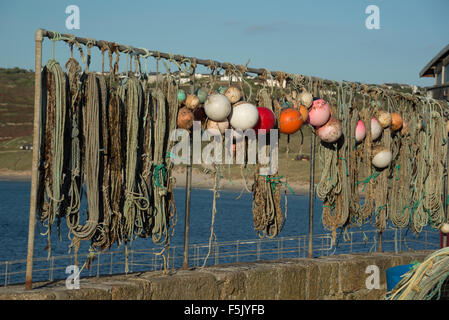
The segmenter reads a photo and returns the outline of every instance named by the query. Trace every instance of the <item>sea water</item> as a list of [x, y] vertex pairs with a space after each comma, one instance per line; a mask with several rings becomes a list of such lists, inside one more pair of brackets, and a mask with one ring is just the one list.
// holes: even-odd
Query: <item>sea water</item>
[[[0, 181], [0, 261], [25, 259], [27, 250], [30, 194], [30, 182], [22, 181]], [[252, 194], [247, 192], [220, 190], [217, 200], [217, 211], [215, 216], [214, 231], [217, 242], [223, 242], [259, 238], [253, 227], [252, 204]], [[189, 240], [190, 244], [206, 243], [209, 241], [212, 216], [213, 191], [206, 189], [191, 189], [191, 207]], [[281, 200], [286, 216], [283, 228], [279, 236], [294, 236], [307, 234], [309, 225], [308, 195], [287, 194], [287, 210], [285, 210], [285, 199]], [[184, 245], [185, 188], [176, 188], [174, 192], [177, 211], [177, 220], [174, 234], [171, 241], [171, 245]], [[67, 254], [69, 242], [67, 235], [68, 230], [65, 224], [65, 220], [61, 220], [60, 238], [57, 233], [56, 220], [52, 230], [52, 254]], [[36, 226], [35, 257], [48, 256], [45, 248], [47, 244], [46, 228], [38, 221]], [[320, 219], [322, 206], [321, 201], [314, 200], [315, 212], [313, 227], [314, 234], [321, 234], [329, 232], [323, 229]], [[152, 239], [137, 239], [133, 241], [134, 249], [152, 247]]]
[[[28, 236], [30, 189], [30, 181], [0, 181], [0, 262], [26, 259]], [[250, 240], [259, 238], [253, 227], [252, 204], [252, 194], [247, 192], [220, 190], [217, 200], [217, 209], [214, 226], [215, 239], [217, 243], [240, 240]], [[206, 189], [191, 189], [191, 204], [189, 245], [209, 243], [212, 214], [213, 191]], [[282, 205], [286, 220], [278, 237], [294, 237], [308, 234], [309, 224], [309, 201], [307, 195], [286, 193], [282, 199]], [[376, 249], [377, 235], [374, 231], [373, 223], [368, 223], [360, 227], [350, 229], [359, 233], [352, 239], [354, 245], [348, 245], [348, 237], [341, 229], [337, 230], [338, 237], [336, 242], [331, 250], [314, 253], [315, 256], [322, 255], [336, 254], [351, 251], [368, 252]], [[171, 240], [171, 246], [179, 246], [177, 253], [182, 260], [182, 248], [184, 241], [185, 188], [176, 188], [174, 192], [177, 211], [177, 219], [173, 236]], [[60, 231], [58, 235], [56, 219], [51, 236], [51, 256], [68, 255], [70, 242], [68, 235], [68, 229], [64, 220], [60, 220]], [[34, 245], [34, 258], [44, 258], [48, 257], [46, 228], [38, 221], [36, 225], [36, 235]], [[434, 233], [426, 239], [431, 245], [424, 245], [424, 234], [417, 237], [410, 231], [401, 232], [402, 237], [406, 235], [407, 239], [423, 241], [422, 244], [409, 242], [411, 249], [424, 249], [437, 248], [439, 244], [438, 234]], [[329, 231], [323, 228], [321, 221], [322, 203], [319, 199], [314, 199], [313, 235], [330, 235]], [[383, 247], [385, 251], [404, 250], [408, 249], [405, 242], [398, 247], [398, 234], [385, 234]], [[137, 238], [132, 242], [132, 250], [138, 250], [158, 248], [150, 238], [145, 239]], [[79, 252], [88, 253], [89, 241], [82, 241]], [[23, 281], [23, 275], [9, 276], [8, 281], [13, 282], [14, 278]], [[115, 244], [110, 250], [124, 250], [122, 245], [119, 249]], [[0, 281], [4, 281], [3, 270], [0, 270]], [[48, 274], [43, 274], [42, 279], [48, 279]], [[287, 210], [285, 210], [285, 195], [287, 199]], [[19, 269], [24, 269], [24, 264], [22, 264]], [[303, 246], [306, 247], [306, 239]]]

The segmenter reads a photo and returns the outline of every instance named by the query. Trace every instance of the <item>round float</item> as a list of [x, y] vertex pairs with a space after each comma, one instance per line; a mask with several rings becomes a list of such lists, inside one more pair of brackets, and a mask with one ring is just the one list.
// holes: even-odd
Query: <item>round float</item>
[[185, 101], [186, 99], [186, 94], [184, 90], [183, 89], [179, 89], [178, 92], [178, 102], [181, 103]]
[[224, 94], [228, 98], [232, 105], [233, 104], [237, 102], [241, 99], [242, 95], [240, 89], [234, 86], [230, 86], [232, 87], [227, 88]]
[[299, 111], [293, 108], [286, 108], [281, 111], [279, 121], [279, 128], [282, 133], [288, 134], [292, 134], [298, 131], [302, 126], [304, 122], [302, 117]]
[[259, 113], [257, 107], [250, 103], [245, 102], [238, 105], [232, 108], [232, 111], [229, 118], [229, 122], [232, 127], [236, 129], [246, 130], [254, 127], [257, 123], [259, 119]]
[[268, 108], [264, 107], [259, 107], [257, 108], [259, 115], [259, 119], [254, 128], [256, 130], [264, 129], [268, 132], [270, 130], [274, 128], [276, 120], [273, 111]]
[[307, 108], [308, 108], [312, 105], [313, 101], [313, 97], [312, 94], [306, 91], [302, 91], [298, 96], [298, 99], [299, 103]]
[[376, 118], [372, 118], [371, 121], [371, 135], [372, 141], [374, 141], [378, 139], [381, 136], [383, 129], [381, 125], [377, 119]]
[[190, 109], [193, 110], [198, 106], [200, 102], [198, 97], [196, 95], [190, 94], [188, 95], [187, 96], [185, 102], [185, 106]]
[[440, 231], [445, 234], [448, 234], [449, 232], [449, 223], [443, 223], [441, 226]]
[[231, 104], [229, 100], [226, 96], [222, 94], [216, 93], [217, 94], [212, 94], [208, 96], [205, 102], [204, 107], [205, 112], [208, 118], [214, 121], [219, 121], [217, 122], [224, 121], [228, 117], [231, 111]]
[[188, 108], [187, 107], [183, 107], [179, 109], [177, 117], [177, 127], [180, 128], [185, 129], [187, 130], [191, 128], [193, 124], [194, 118], [193, 112]]
[[366, 135], [366, 128], [364, 122], [361, 120], [359, 120], [356, 127], [355, 138], [357, 143], [359, 143], [365, 139]]
[[325, 124], [329, 119], [331, 115], [330, 112], [330, 107], [328, 103], [324, 100], [322, 99], [318, 99], [313, 101], [312, 105], [309, 110], [308, 115], [308, 121], [312, 126], [319, 127]]
[[317, 129], [316, 133], [320, 138], [323, 141], [329, 143], [333, 143], [339, 140], [342, 134], [342, 125], [340, 120], [334, 117], [330, 117], [330, 118], [326, 124]]
[[230, 121], [226, 120], [219, 122], [214, 121], [209, 119], [207, 122], [206, 127], [208, 129], [214, 129], [219, 130], [222, 135], [225, 131], [225, 130], [229, 128], [229, 122]]
[[196, 96], [198, 97], [200, 103], [204, 103], [207, 97], [208, 93], [208, 91], [207, 90], [203, 88], [198, 88], [196, 92]]
[[386, 128], [390, 126], [392, 121], [391, 113], [381, 110], [377, 112], [377, 118], [379, 122], [383, 128]]
[[392, 152], [387, 148], [380, 146], [378, 146], [374, 148], [373, 153], [372, 163], [375, 167], [379, 169], [383, 169], [389, 166], [392, 160]]
[[402, 121], [402, 117], [397, 113], [391, 113], [392, 122], [391, 125], [391, 129], [394, 131], [399, 131], [397, 130], [401, 129], [403, 120]]

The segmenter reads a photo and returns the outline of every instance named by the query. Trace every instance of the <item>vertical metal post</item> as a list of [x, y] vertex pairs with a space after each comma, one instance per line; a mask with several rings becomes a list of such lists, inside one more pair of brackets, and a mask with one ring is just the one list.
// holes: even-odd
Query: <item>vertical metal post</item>
[[[190, 218], [190, 209], [191, 191], [192, 173], [193, 151], [193, 132], [191, 132], [190, 140], [190, 145], [189, 149], [190, 153], [189, 158], [189, 162], [186, 168], [186, 184], [185, 213], [184, 238], [183, 268], [184, 269], [188, 269], [189, 251], [189, 240]], [[194, 95], [195, 87], [195, 69], [192, 69], [191, 78], [192, 85], [190, 89], [190, 93]]]
[[110, 275], [112, 275], [113, 265], [113, 252], [110, 252]]
[[8, 267], [9, 263], [7, 260], [5, 263], [5, 282], [4, 286], [6, 287], [8, 284]]
[[186, 168], [186, 187], [185, 210], [185, 214], [184, 237], [184, 248], [183, 265], [183, 269], [188, 269], [189, 249], [189, 238], [190, 216], [191, 189], [192, 177], [192, 164], [193, 142], [190, 138], [190, 160]]
[[383, 234], [384, 233], [380, 232], [378, 234], [378, 241], [379, 243], [378, 252], [383, 252]]
[[236, 243], [236, 262], [239, 262], [239, 240], [237, 240]]
[[215, 243], [214, 249], [215, 255], [215, 265], [219, 264], [219, 245]]
[[310, 167], [310, 171], [309, 202], [309, 219], [308, 242], [308, 258], [313, 258], [313, 222], [314, 200], [315, 196], [314, 191], [314, 178], [315, 156], [315, 143], [316, 137], [314, 133], [312, 133], [311, 140], [311, 146]]
[[[449, 143], [447, 143], [446, 146], [447, 155], [445, 164], [445, 168], [444, 183], [443, 185], [444, 189], [443, 191], [444, 195], [443, 203], [444, 209], [444, 222], [447, 223], [449, 222], [448, 219], [448, 179], [449, 181], [448, 176], [449, 154]], [[448, 246], [448, 235], [443, 233], [442, 238], [442, 246], [443, 248], [447, 246]]]
[[31, 183], [30, 202], [29, 227], [28, 234], [27, 264], [26, 269], [25, 290], [32, 290], [32, 285], [33, 258], [34, 248], [35, 229], [36, 219], [37, 195], [38, 183], [39, 151], [40, 136], [41, 134], [40, 129], [42, 96], [41, 70], [42, 62], [42, 53], [43, 31], [40, 29], [35, 32], [35, 83], [34, 106], [33, 137], [33, 148], [32, 171]]

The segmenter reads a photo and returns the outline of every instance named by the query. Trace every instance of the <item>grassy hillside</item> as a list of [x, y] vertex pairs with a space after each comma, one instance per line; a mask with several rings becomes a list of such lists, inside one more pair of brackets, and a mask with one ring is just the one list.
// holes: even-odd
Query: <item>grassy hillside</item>
[[[0, 68], [0, 170], [5, 170], [24, 171], [31, 170], [32, 151], [26, 150], [19, 150], [21, 145], [32, 143], [33, 104], [34, 96], [34, 72], [16, 68], [8, 69]], [[310, 155], [310, 129], [304, 126], [302, 138], [300, 131], [290, 137], [289, 150], [289, 160], [287, 165], [286, 153], [287, 143], [287, 136], [281, 134], [279, 148], [279, 171], [281, 175], [288, 176], [289, 181], [308, 181], [309, 175], [309, 162], [297, 158], [298, 154]], [[231, 173], [231, 179], [237, 179], [241, 178], [241, 173], [240, 166], [236, 165], [231, 167], [225, 171], [225, 178], [229, 179], [228, 173]], [[301, 140], [305, 143], [301, 147]]]
[[34, 95], [34, 72], [16, 68], [8, 69], [0, 68], [0, 169], [5, 169], [21, 171], [30, 170], [32, 156], [30, 151], [22, 150], [18, 149], [24, 144], [32, 142], [33, 103]]

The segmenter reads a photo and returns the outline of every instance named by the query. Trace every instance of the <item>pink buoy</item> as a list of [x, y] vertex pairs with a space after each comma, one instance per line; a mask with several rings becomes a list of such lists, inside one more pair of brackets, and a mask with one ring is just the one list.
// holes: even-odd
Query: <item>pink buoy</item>
[[311, 108], [309, 109], [308, 118], [308, 122], [313, 126], [318, 127], [322, 126], [327, 123], [331, 115], [330, 112], [330, 107], [328, 103], [324, 100], [322, 99], [318, 99], [314, 101], [313, 102]]
[[364, 139], [366, 135], [366, 129], [365, 125], [362, 120], [359, 120], [357, 124], [355, 136], [357, 143], [359, 143], [364, 140]]

